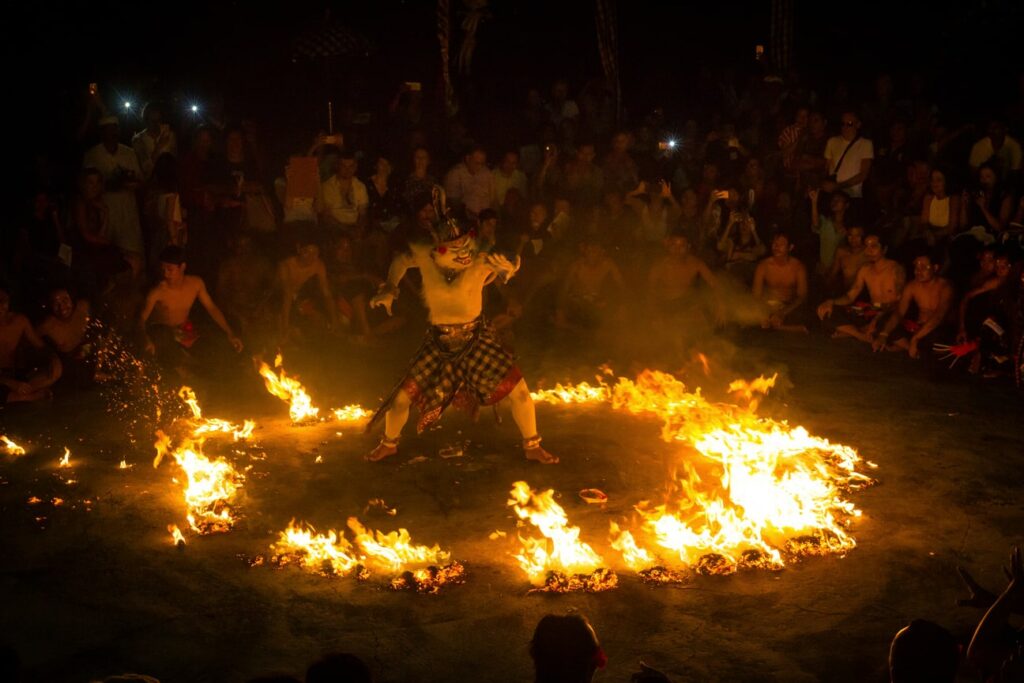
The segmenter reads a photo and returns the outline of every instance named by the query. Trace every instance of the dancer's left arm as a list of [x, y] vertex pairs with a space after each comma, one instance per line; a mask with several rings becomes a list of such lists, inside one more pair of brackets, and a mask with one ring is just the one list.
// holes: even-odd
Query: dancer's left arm
[[369, 304], [371, 308], [380, 306], [384, 307], [388, 315], [392, 315], [391, 309], [394, 301], [397, 297], [399, 291], [398, 287], [407, 272], [415, 264], [410, 253], [399, 253], [394, 258], [389, 268], [387, 280], [381, 287], [380, 291], [370, 300]]

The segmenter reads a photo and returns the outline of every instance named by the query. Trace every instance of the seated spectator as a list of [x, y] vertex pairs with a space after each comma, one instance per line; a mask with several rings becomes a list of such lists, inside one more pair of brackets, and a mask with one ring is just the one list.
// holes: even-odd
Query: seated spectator
[[738, 196], [735, 189], [730, 189], [727, 202], [731, 205], [727, 221], [717, 237], [716, 246], [720, 262], [729, 271], [735, 273], [746, 282], [749, 282], [756, 262], [763, 256], [766, 250], [757, 233], [755, 221], [748, 211], [745, 201]]
[[325, 264], [320, 257], [320, 249], [311, 233], [311, 225], [294, 225], [293, 253], [278, 264], [278, 285], [281, 291], [281, 304], [279, 326], [280, 340], [292, 340], [302, 327], [310, 327], [301, 323], [312, 323], [313, 327], [322, 328], [326, 322], [327, 329], [337, 329], [337, 316], [333, 297], [328, 283]]
[[310, 665], [306, 672], [305, 683], [372, 683], [373, 678], [369, 668], [360, 658], [354, 655], [345, 653], [340, 653], [326, 656]]
[[341, 325], [350, 329], [357, 343], [367, 343], [375, 337], [389, 333], [404, 326], [405, 318], [400, 312], [405, 303], [397, 300], [390, 316], [380, 309], [368, 309], [368, 301], [384, 282], [381, 278], [362, 269], [355, 260], [352, 241], [342, 236], [333, 245], [327, 271], [328, 279], [335, 297], [333, 302]]
[[577, 148], [575, 157], [566, 162], [564, 172], [564, 189], [573, 204], [585, 210], [595, 206], [601, 202], [601, 195], [604, 185], [604, 175], [602, 169], [594, 163], [596, 156], [595, 145], [590, 142], [583, 142]]
[[628, 132], [620, 131], [612, 138], [611, 149], [606, 156], [603, 165], [603, 173], [605, 188], [623, 193], [627, 192], [636, 187], [639, 181], [639, 170], [630, 153], [632, 142], [631, 136]]
[[966, 188], [961, 195], [959, 225], [966, 231], [979, 225], [984, 232], [998, 238], [1008, 225], [1012, 208], [1012, 196], [1005, 190], [995, 167], [984, 162], [977, 170], [977, 187], [972, 194]]
[[798, 106], [792, 123], [782, 130], [778, 137], [777, 144], [781, 154], [783, 166], [788, 174], [792, 174], [797, 153], [797, 149], [800, 138], [809, 125], [810, 111], [807, 106]]
[[177, 138], [164, 116], [164, 106], [157, 102], [148, 102], [142, 110], [142, 117], [144, 128], [132, 137], [132, 146], [137, 156], [142, 172], [143, 179], [147, 180], [152, 176], [156, 162], [163, 154], [177, 155]]
[[368, 218], [369, 198], [367, 187], [355, 176], [359, 165], [354, 154], [348, 150], [340, 152], [335, 174], [322, 183], [317, 201], [317, 209], [322, 224], [330, 235], [343, 234], [355, 240], [361, 240], [365, 233]]
[[[922, 351], [929, 352], [937, 337], [942, 336], [942, 327], [947, 323], [952, 305], [954, 293], [951, 282], [937, 275], [940, 266], [927, 254], [922, 254], [913, 260], [914, 279], [904, 287], [895, 315], [886, 320], [872, 344], [872, 348], [876, 351], [886, 348], [906, 350], [910, 358], [918, 358]], [[916, 314], [910, 317], [911, 303], [916, 309]]]
[[486, 209], [477, 216], [477, 240], [480, 252], [489, 252], [493, 250], [497, 243], [497, 229], [499, 221], [497, 212], [493, 209]]
[[[542, 162], [537, 172], [533, 177], [531, 183], [531, 189], [534, 196], [545, 201], [549, 201], [562, 191], [566, 185], [561, 163], [561, 152], [557, 144], [552, 141], [544, 144]], [[513, 187], [509, 189], [514, 190], [525, 198], [527, 194], [519, 193], [518, 188]]]
[[85, 342], [90, 319], [90, 303], [84, 299], [73, 300], [67, 289], [61, 287], [51, 291], [49, 298], [49, 314], [37, 328], [37, 332], [40, 337], [49, 341], [55, 349], [61, 362], [63, 380], [76, 387], [88, 385], [92, 381], [94, 372], [94, 363], [90, 355], [91, 349]]
[[953, 636], [944, 628], [930, 621], [916, 619], [897, 633], [891, 644], [889, 656], [890, 683], [952, 683], [956, 680], [959, 661], [959, 647]]
[[129, 266], [121, 252], [111, 241], [109, 222], [109, 212], [103, 196], [103, 183], [101, 174], [94, 169], [85, 169], [79, 176], [78, 191], [72, 203], [71, 216], [71, 233], [72, 244], [78, 257], [73, 263], [77, 271], [84, 267], [87, 272], [87, 279], [101, 290], [106, 289], [115, 275], [128, 270]]
[[930, 176], [930, 193], [925, 197], [920, 218], [919, 231], [920, 237], [931, 247], [944, 245], [952, 235], [956, 234], [959, 228], [960, 210], [960, 197], [949, 194], [945, 172], [939, 169], [932, 169]]
[[31, 358], [23, 358], [21, 354], [25, 343], [39, 351], [46, 351], [46, 347], [25, 316], [10, 310], [10, 291], [0, 287], [0, 403], [32, 402], [48, 397], [50, 387], [61, 377], [62, 367], [58, 358], [52, 354], [36, 354]]
[[540, 256], [550, 238], [549, 229], [551, 223], [546, 204], [540, 200], [530, 203], [528, 222], [523, 231], [519, 234], [516, 252], [522, 259], [528, 270], [532, 267], [532, 263]]
[[528, 183], [526, 175], [519, 168], [519, 157], [518, 152], [510, 150], [505, 153], [494, 173], [495, 195], [495, 203], [500, 206], [504, 201], [505, 195], [510, 188], [515, 188], [525, 197], [528, 191]]
[[987, 376], [997, 375], [996, 365], [1002, 365], [1009, 354], [1010, 335], [1005, 332], [1012, 322], [1006, 314], [1005, 300], [1015, 283], [1010, 278], [1012, 267], [1008, 254], [1002, 253], [995, 256], [992, 273], [964, 295], [959, 305], [957, 342], [977, 341], [980, 345], [972, 357], [968, 370], [973, 373], [984, 371]]
[[851, 287], [860, 268], [867, 260], [864, 243], [864, 228], [854, 225], [846, 229], [846, 241], [837, 246], [831, 269], [826, 275], [826, 283], [830, 288], [838, 283], [842, 288], [838, 291], [845, 292]]
[[693, 189], [685, 189], [682, 194], [679, 201], [679, 214], [678, 225], [679, 229], [685, 232], [690, 241], [691, 245], [695, 247], [700, 244], [700, 228], [701, 212], [697, 192]]
[[829, 272], [832, 268], [837, 248], [846, 236], [849, 205], [849, 198], [845, 192], [839, 191], [832, 193], [829, 197], [829, 209], [826, 215], [822, 215], [819, 210], [819, 198], [821, 194], [820, 189], [813, 188], [807, 191], [811, 209], [811, 231], [819, 235], [819, 273]]
[[276, 316], [271, 312], [270, 299], [273, 291], [274, 271], [271, 262], [255, 248], [251, 236], [244, 232], [233, 237], [229, 243], [229, 256], [221, 262], [217, 277], [216, 296], [227, 318], [238, 325], [242, 337], [249, 343], [258, 332], [271, 326], [271, 319]]
[[626, 202], [638, 217], [640, 226], [639, 245], [644, 246], [659, 243], [664, 240], [670, 229], [678, 221], [679, 206], [672, 193], [671, 185], [662, 178], [656, 182], [641, 181], [637, 187], [626, 196]]
[[[828, 328], [833, 329], [833, 337], [849, 336], [864, 342], [871, 344], [889, 316], [894, 313], [901, 296], [905, 280], [904, 268], [896, 261], [886, 258], [878, 235], [868, 235], [864, 241], [866, 262], [858, 271], [853, 284], [844, 296], [827, 300], [818, 306], [817, 313], [821, 321], [830, 318]], [[865, 287], [869, 295], [869, 303], [857, 302]], [[834, 315], [835, 307], [840, 307], [840, 311]]]
[[464, 207], [467, 217], [474, 218], [485, 208], [495, 208], [496, 193], [494, 176], [486, 163], [486, 152], [482, 146], [474, 145], [464, 156], [462, 161], [451, 169], [445, 178], [444, 185], [449, 205], [455, 208]]
[[392, 165], [386, 157], [378, 156], [374, 163], [374, 173], [370, 176], [366, 185], [368, 196], [368, 222], [371, 232], [389, 233], [396, 228], [400, 220], [402, 208], [402, 201], [399, 195], [399, 191], [391, 186]]
[[988, 125], [988, 135], [983, 137], [974, 144], [970, 151], [969, 164], [972, 170], [979, 170], [982, 166], [987, 164], [991, 165], [996, 172], [1005, 178], [1012, 174], [1020, 171], [1022, 163], [1022, 149], [1020, 143], [1015, 139], [1007, 134], [1007, 128], [1004, 122], [997, 118], [993, 118]]
[[575, 120], [579, 118], [580, 114], [579, 108], [574, 100], [569, 97], [568, 88], [568, 83], [564, 80], [556, 80], [552, 86], [551, 91], [551, 101], [547, 104], [548, 118], [554, 125], [559, 125], [568, 120]]
[[833, 137], [829, 140], [824, 152], [828, 176], [821, 186], [821, 190], [831, 193], [841, 189], [852, 198], [859, 199], [863, 197], [863, 184], [869, 176], [874, 153], [872, 141], [861, 136], [860, 131], [861, 123], [856, 111], [843, 111], [841, 119], [841, 135]]
[[594, 238], [581, 243], [581, 255], [568, 269], [559, 293], [555, 318], [556, 326], [562, 329], [587, 331], [595, 329], [615, 319], [619, 312], [620, 296], [624, 283], [619, 267], [607, 254], [602, 243]]
[[807, 333], [806, 314], [803, 305], [806, 301], [808, 288], [806, 268], [800, 261], [791, 255], [792, 246], [786, 233], [776, 233], [771, 240], [771, 255], [759, 262], [754, 273], [752, 292], [756, 299], [763, 302], [768, 307], [768, 316], [762, 323], [762, 329]]
[[[673, 319], [680, 316], [687, 317], [698, 302], [695, 296], [698, 279], [712, 289], [717, 289], [717, 280], [705, 263], [691, 252], [691, 244], [687, 235], [680, 230], [666, 237], [663, 241], [665, 254], [656, 261], [651, 268], [647, 280], [649, 301], [654, 309], [652, 313], [655, 318]], [[716, 308], [716, 318], [720, 313]]]
[[416, 198], [425, 194], [429, 195], [437, 183], [436, 178], [430, 173], [431, 159], [430, 154], [426, 147], [419, 146], [414, 149], [412, 155], [412, 170], [405, 180], [402, 189], [402, 198], [408, 208], [415, 211], [412, 205], [416, 200]]
[[149, 291], [139, 319], [139, 324], [145, 352], [158, 358], [164, 366], [179, 371], [179, 375], [187, 372], [187, 368], [194, 360], [190, 350], [200, 338], [200, 333], [190, 316], [194, 303], [198, 299], [214, 322], [225, 334], [229, 342], [237, 353], [244, 347], [210, 296], [202, 278], [185, 274], [186, 264], [184, 251], [179, 247], [168, 245], [160, 255], [163, 279]]
[[596, 234], [603, 240], [616, 247], [621, 247], [631, 243], [637, 237], [639, 230], [639, 221], [635, 213], [624, 201], [624, 195], [616, 189], [605, 190], [602, 205], [596, 214], [595, 226]]
[[548, 615], [542, 618], [535, 629], [530, 645], [530, 654], [534, 662], [535, 672], [535, 683], [589, 683], [598, 669], [606, 667], [607, 659], [589, 622], [580, 614], [572, 613], [564, 616]]

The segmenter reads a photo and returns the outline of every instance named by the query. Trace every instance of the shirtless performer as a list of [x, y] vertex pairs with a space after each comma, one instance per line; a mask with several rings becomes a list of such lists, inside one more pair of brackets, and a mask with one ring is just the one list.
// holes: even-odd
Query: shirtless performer
[[64, 384], [70, 380], [72, 384], [88, 384], [93, 378], [93, 369], [88, 360], [89, 348], [85, 341], [87, 329], [90, 319], [90, 306], [88, 301], [84, 299], [73, 300], [67, 289], [58, 288], [51, 291], [49, 303], [50, 315], [36, 328], [39, 336], [50, 341], [57, 352], [63, 367]]
[[845, 243], [839, 245], [836, 249], [832, 265], [826, 276], [826, 281], [830, 289], [841, 274], [842, 280], [842, 291], [846, 291], [852, 286], [858, 270], [867, 261], [864, 251], [864, 228], [857, 226], [847, 228]]
[[[328, 282], [325, 264], [321, 258], [319, 248], [306, 231], [300, 231], [295, 240], [295, 254], [281, 261], [278, 268], [278, 278], [282, 293], [282, 303], [280, 325], [281, 339], [287, 339], [292, 333], [292, 310], [298, 307], [300, 314], [318, 293], [322, 302], [321, 309], [326, 312], [330, 329], [337, 329], [337, 315], [333, 297]], [[315, 283], [316, 293], [310, 291]]]
[[62, 365], [56, 356], [51, 356], [45, 369], [36, 369], [17, 365], [17, 353], [23, 341], [40, 350], [46, 349], [45, 345], [36, 333], [28, 319], [23, 315], [10, 311], [10, 293], [4, 289], [0, 289], [0, 403], [32, 402], [47, 397], [49, 393], [49, 388], [61, 377]]
[[[914, 278], [904, 289], [897, 308], [897, 314], [889, 317], [872, 343], [873, 350], [878, 351], [884, 348], [892, 350], [906, 350], [911, 358], [919, 358], [922, 345], [929, 351], [934, 339], [934, 334], [947, 319], [953, 299], [953, 287], [949, 281], [936, 275], [940, 265], [933, 262], [928, 254], [916, 257], [913, 262]], [[907, 316], [911, 303], [915, 303], [917, 310], [916, 320]]]
[[791, 332], [808, 332], [807, 325], [801, 322], [801, 308], [806, 300], [808, 288], [806, 268], [800, 261], [791, 255], [792, 246], [788, 235], [784, 233], [776, 233], [771, 240], [771, 255], [760, 262], [755, 270], [752, 291], [755, 298], [767, 305], [769, 314], [762, 324], [762, 328]]
[[[834, 329], [833, 337], [849, 336], [864, 342], [871, 344], [885, 319], [894, 312], [901, 296], [905, 280], [904, 268], [895, 261], [885, 257], [879, 238], [875, 235], [869, 235], [864, 239], [866, 263], [859, 269], [852, 285], [845, 295], [824, 301], [817, 309], [818, 317], [823, 321], [832, 316], [831, 325]], [[855, 305], [857, 298], [866, 286], [870, 299], [870, 305]], [[842, 307], [840, 314], [833, 316], [834, 308]]]
[[[695, 288], [698, 278], [714, 291], [718, 286], [717, 280], [705, 263], [691, 253], [691, 243], [684, 232], [674, 232], [665, 238], [664, 243], [667, 254], [654, 263], [648, 277], [648, 287], [649, 299], [656, 307], [655, 315], [665, 315], [686, 314], [697, 302], [694, 296]], [[719, 302], [716, 297], [716, 318], [722, 318]]]
[[384, 412], [385, 426], [382, 441], [366, 458], [376, 462], [396, 453], [401, 432], [408, 418], [411, 405], [415, 404], [420, 414], [417, 426], [418, 433], [438, 419], [451, 403], [471, 409], [479, 405], [492, 405], [509, 397], [513, 419], [522, 434], [524, 452], [527, 458], [546, 464], [558, 463], [558, 459], [542, 448], [536, 426], [535, 408], [528, 388], [511, 354], [499, 345], [490, 326], [481, 316], [483, 287], [499, 278], [506, 281], [514, 275], [520, 265], [499, 254], [478, 253], [475, 233], [446, 215], [440, 191], [436, 191], [435, 208], [437, 217], [432, 244], [410, 243], [407, 251], [396, 255], [389, 270], [387, 281], [370, 303], [371, 307], [383, 306], [390, 316], [392, 305], [398, 295], [400, 282], [410, 268], [419, 268], [423, 281], [422, 290], [431, 325], [426, 338], [401, 382], [372, 418], [368, 430]]
[[624, 281], [618, 266], [606, 253], [603, 245], [596, 239], [581, 244], [582, 255], [570, 265], [558, 298], [555, 320], [556, 325], [563, 329], [594, 329], [610, 316], [614, 317], [617, 313], [614, 293], [623, 291]]
[[[148, 293], [140, 318], [140, 325], [145, 352], [152, 355], [158, 353], [173, 366], [180, 366], [183, 359], [188, 357], [188, 351], [198, 339], [199, 335], [190, 318], [190, 312], [197, 298], [213, 320], [226, 333], [229, 343], [239, 353], [243, 347], [241, 340], [235, 335], [221, 312], [208, 293], [204, 281], [198, 276], [185, 275], [186, 264], [183, 250], [176, 246], [167, 246], [160, 255], [163, 280]], [[151, 339], [150, 332], [156, 333], [157, 339]]]

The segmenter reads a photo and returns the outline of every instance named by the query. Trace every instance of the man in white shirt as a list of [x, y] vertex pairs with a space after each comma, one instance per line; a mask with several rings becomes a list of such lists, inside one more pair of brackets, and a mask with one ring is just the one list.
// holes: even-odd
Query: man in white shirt
[[854, 111], [846, 111], [841, 116], [841, 135], [830, 138], [826, 146], [824, 154], [828, 176], [827, 180], [822, 183], [821, 189], [830, 193], [841, 189], [851, 198], [863, 198], [863, 184], [869, 174], [874, 155], [873, 142], [860, 136], [861, 121]]
[[1001, 174], [1004, 179], [1008, 173], [1020, 171], [1022, 163], [1022, 148], [1018, 141], [1008, 135], [1006, 125], [995, 118], [989, 124], [987, 136], [980, 139], [972, 147], [969, 158], [969, 164], [974, 172], [984, 163], [991, 162]]
[[519, 168], [519, 154], [514, 151], [507, 151], [503, 157], [494, 174], [494, 178], [496, 197], [496, 202], [500, 207], [504, 202], [506, 193], [511, 189], [517, 190], [524, 201], [528, 196], [528, 183], [526, 175]]
[[463, 205], [469, 218], [475, 219], [480, 212], [487, 208], [495, 208], [496, 193], [494, 176], [486, 164], [486, 153], [482, 147], [474, 146], [465, 156], [463, 162], [458, 164], [450, 170], [445, 179], [444, 185], [448, 201]]
[[146, 127], [135, 135], [132, 140], [132, 146], [135, 151], [145, 179], [150, 179], [156, 161], [162, 154], [167, 153], [177, 156], [177, 142], [175, 134], [164, 120], [163, 106], [155, 101], [146, 104], [143, 110], [142, 117]]
[[109, 212], [109, 226], [112, 243], [120, 249], [136, 274], [141, 273], [143, 248], [139, 213], [135, 193], [142, 179], [142, 173], [136, 153], [131, 147], [119, 143], [119, 124], [116, 116], [107, 116], [99, 120], [101, 142], [86, 152], [83, 161], [83, 168], [94, 168], [102, 175], [106, 188], [103, 198]]
[[340, 229], [351, 238], [361, 238], [365, 229], [369, 199], [366, 186], [355, 175], [359, 165], [353, 153], [345, 150], [339, 156], [336, 173], [321, 184], [317, 204], [317, 209], [322, 225]]

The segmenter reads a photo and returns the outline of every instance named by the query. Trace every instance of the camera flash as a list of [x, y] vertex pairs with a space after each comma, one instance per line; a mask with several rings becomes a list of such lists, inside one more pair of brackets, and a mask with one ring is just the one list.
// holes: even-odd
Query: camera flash
[[199, 109], [198, 105], [194, 104], [192, 105], [191, 106], [191, 110], [194, 114], [195, 113], [199, 111]]
[[132, 106], [130, 101], [126, 101], [124, 102], [124, 106], [126, 109], [130, 109], [131, 107]]

